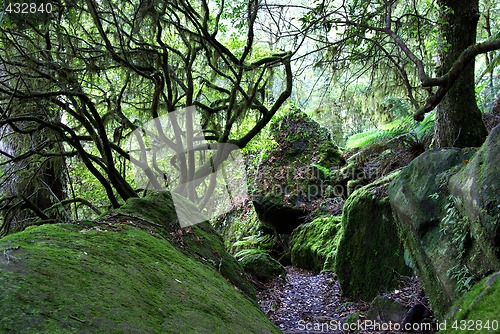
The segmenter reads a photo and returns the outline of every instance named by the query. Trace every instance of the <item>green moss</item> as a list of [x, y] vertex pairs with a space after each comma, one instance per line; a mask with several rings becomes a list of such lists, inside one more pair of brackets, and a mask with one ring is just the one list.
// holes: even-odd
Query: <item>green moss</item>
[[0, 278], [2, 282], [0, 332], [5, 333], [244, 333], [279, 333], [255, 304], [241, 294], [218, 273], [211, 265], [202, 263], [188, 256], [165, 239], [149, 231], [145, 231], [116, 222], [109, 222], [94, 227], [61, 224], [40, 226], [0, 239], [0, 250], [5, 254], [0, 257]]
[[339, 166], [345, 163], [344, 159], [341, 157], [342, 153], [336, 145], [330, 141], [325, 141], [320, 145], [318, 149], [319, 159], [319, 164], [328, 168], [334, 167], [335, 166]]
[[261, 282], [267, 282], [276, 277], [280, 275], [285, 278], [286, 274], [286, 271], [282, 265], [276, 260], [271, 257], [268, 253], [264, 252], [251, 252], [241, 258], [240, 262], [247, 273], [251, 275]]
[[300, 226], [293, 231], [291, 242], [291, 259], [293, 265], [302, 268], [317, 271], [333, 269], [336, 252], [340, 234], [341, 222], [342, 218], [338, 216], [330, 216], [326, 217], [318, 218], [311, 222]]
[[[180, 229], [170, 193], [166, 192], [155, 192], [144, 198], [133, 198], [128, 200], [126, 204], [113, 214], [119, 217], [123, 213], [128, 214], [123, 217], [154, 231], [170, 241], [180, 250], [187, 255], [212, 266], [250, 298], [255, 299], [255, 289], [247, 280], [243, 270], [237, 261], [226, 251], [223, 240], [217, 232], [206, 222], [192, 226], [189, 230]], [[187, 200], [183, 203], [178, 203], [186, 207], [192, 204]], [[196, 208], [190, 209], [190, 211], [195, 212]]]
[[397, 173], [393, 173], [384, 178], [357, 190], [348, 198], [343, 209], [342, 224], [342, 235], [338, 246], [335, 264], [335, 270], [344, 295], [350, 297], [360, 298], [364, 300], [370, 300], [380, 293], [390, 290], [396, 286], [400, 275], [408, 275], [412, 273], [406, 265], [404, 259], [404, 250], [398, 236], [390, 204], [386, 192], [387, 186], [390, 181]]
[[[446, 321], [447, 326], [447, 330], [440, 331], [440, 333], [455, 333], [486, 332], [497, 333], [500, 329], [500, 320], [498, 316], [500, 309], [500, 271], [474, 285], [472, 289], [456, 302], [453, 306]], [[491, 328], [484, 327], [488, 324]], [[472, 323], [472, 329], [468, 328]], [[480, 328], [475, 326], [482, 326]]]

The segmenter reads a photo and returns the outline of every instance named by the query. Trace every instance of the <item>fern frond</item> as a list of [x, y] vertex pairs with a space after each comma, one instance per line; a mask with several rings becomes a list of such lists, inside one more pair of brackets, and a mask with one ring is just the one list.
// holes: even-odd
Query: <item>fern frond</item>
[[346, 149], [358, 149], [382, 141], [387, 141], [403, 135], [410, 135], [419, 139], [427, 135], [433, 130], [434, 122], [434, 113], [430, 113], [422, 122], [418, 123], [410, 116], [406, 116], [384, 125], [380, 127], [380, 129], [371, 130], [356, 134], [348, 138], [346, 145]]

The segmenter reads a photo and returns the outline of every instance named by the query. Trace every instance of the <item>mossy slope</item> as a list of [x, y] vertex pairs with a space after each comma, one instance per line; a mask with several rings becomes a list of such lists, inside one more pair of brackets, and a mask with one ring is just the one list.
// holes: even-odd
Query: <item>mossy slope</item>
[[317, 271], [333, 269], [335, 257], [340, 235], [342, 216], [329, 216], [327, 217], [318, 218], [311, 222], [300, 226], [293, 231], [291, 242], [291, 260], [293, 265], [305, 269]]
[[[226, 251], [223, 240], [207, 221], [203, 223], [192, 226], [188, 229], [180, 229], [178, 224], [174, 206], [170, 193], [166, 192], [155, 192], [144, 198], [130, 198], [126, 204], [117, 211], [112, 213], [111, 217], [125, 219], [156, 233], [165, 238], [185, 254], [213, 267], [251, 299], [255, 299], [255, 289], [247, 280], [243, 270], [236, 260]], [[181, 204], [177, 199], [177, 205], [183, 205], [185, 209], [195, 213], [196, 209], [187, 200]]]
[[0, 239], [0, 279], [2, 283], [2, 292], [0, 296], [0, 333], [219, 333], [279, 333], [255, 304], [236, 289], [208, 264], [204, 264], [188, 256], [164, 238], [152, 232], [129, 226], [126, 221], [84, 227], [76, 225], [43, 225]]
[[452, 308], [446, 323], [447, 330], [443, 330], [438, 333], [469, 333], [473, 332], [496, 333], [500, 333], [500, 321], [499, 317], [500, 307], [500, 272], [497, 272], [475, 284], [472, 289], [455, 302]]

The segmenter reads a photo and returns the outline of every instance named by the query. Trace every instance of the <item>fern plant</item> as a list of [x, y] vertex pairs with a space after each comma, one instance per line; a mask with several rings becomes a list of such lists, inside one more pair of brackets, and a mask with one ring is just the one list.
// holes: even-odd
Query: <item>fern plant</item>
[[252, 235], [245, 237], [241, 240], [237, 241], [233, 243], [233, 247], [241, 249], [240, 251], [236, 252], [234, 256], [239, 259], [249, 254], [260, 253], [264, 252], [269, 253], [277, 241], [276, 236], [269, 234], [259, 234]]
[[466, 217], [462, 216], [457, 209], [457, 205], [461, 205], [459, 199], [448, 195], [448, 201], [444, 207], [445, 211], [445, 215], [441, 220], [441, 226], [440, 230], [441, 234], [449, 236], [452, 243], [458, 247], [458, 253], [456, 257], [458, 263], [449, 269], [447, 272], [448, 277], [455, 280], [457, 284], [455, 290], [459, 293], [465, 293], [470, 289], [474, 279], [474, 275], [470, 271], [465, 262], [466, 254], [467, 250], [466, 241], [469, 235], [469, 223]]
[[427, 138], [432, 134], [434, 126], [434, 113], [431, 113], [426, 116], [422, 122], [418, 123], [410, 116], [406, 116], [384, 125], [377, 129], [367, 131], [350, 136], [347, 141], [346, 146], [347, 149], [357, 149], [382, 141], [387, 141], [400, 136], [409, 137], [405, 139], [411, 139], [414, 141], [422, 141]]

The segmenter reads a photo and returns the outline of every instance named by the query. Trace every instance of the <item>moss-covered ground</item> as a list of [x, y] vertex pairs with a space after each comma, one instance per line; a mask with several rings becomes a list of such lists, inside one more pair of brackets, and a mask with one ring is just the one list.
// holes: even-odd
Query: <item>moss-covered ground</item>
[[126, 221], [85, 226], [64, 224], [45, 225], [36, 227], [0, 239], [0, 280], [2, 284], [0, 299], [0, 333], [233, 333], [279, 333], [253, 301], [246, 297], [218, 273], [209, 263], [205, 264], [187, 255], [166, 239], [152, 232], [133, 227]]

